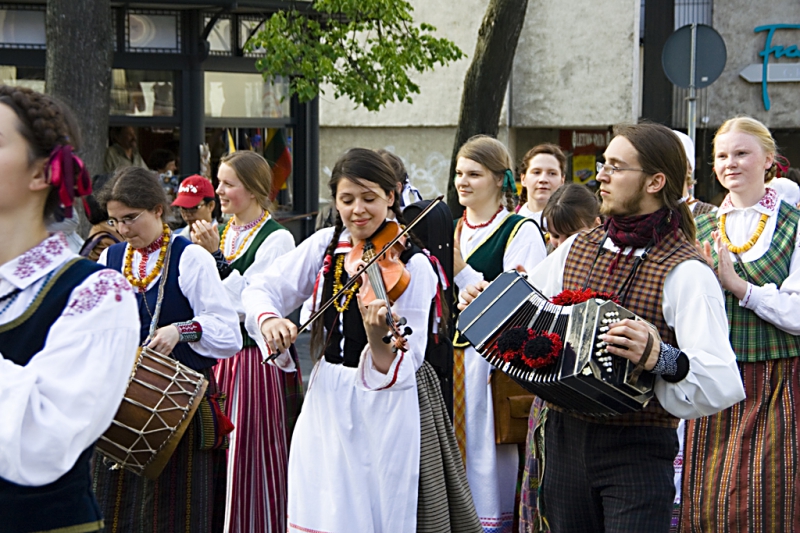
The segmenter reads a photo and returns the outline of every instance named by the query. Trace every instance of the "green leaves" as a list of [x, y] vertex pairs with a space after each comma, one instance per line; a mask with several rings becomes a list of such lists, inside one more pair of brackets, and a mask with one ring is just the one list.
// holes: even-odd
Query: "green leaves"
[[464, 53], [449, 40], [432, 36], [435, 27], [424, 23], [414, 26], [411, 14], [412, 6], [404, 0], [315, 0], [312, 12], [300, 13], [295, 10], [275, 13], [246, 45], [247, 52], [262, 48], [265, 56], [257, 60], [256, 65], [266, 78], [277, 76], [290, 76], [290, 91], [302, 101], [310, 101], [321, 91], [321, 83], [333, 84], [335, 97], [345, 96], [374, 112], [393, 100], [412, 102], [411, 94], [419, 94], [419, 86], [408, 77], [411, 72], [422, 72], [464, 57]]

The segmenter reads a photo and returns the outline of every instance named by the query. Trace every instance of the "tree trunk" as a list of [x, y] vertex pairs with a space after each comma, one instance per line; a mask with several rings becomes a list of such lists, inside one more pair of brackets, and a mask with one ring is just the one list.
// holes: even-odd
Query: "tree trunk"
[[[459, 119], [451, 161], [450, 176], [455, 176], [456, 155], [460, 147], [471, 137], [478, 134], [497, 135], [500, 115], [512, 67], [519, 36], [524, 22], [528, 0], [490, 0], [480, 29], [472, 62], [465, 77]], [[463, 210], [459, 203], [453, 181], [451, 178], [448, 184], [448, 204], [455, 215], [459, 215]]]
[[[66, 103], [75, 114], [80, 128], [82, 141], [79, 153], [91, 175], [102, 173], [104, 157], [107, 143], [114, 33], [112, 24], [110, 0], [48, 0], [46, 15], [46, 91]], [[83, 236], [87, 230], [86, 221], [82, 219]]]

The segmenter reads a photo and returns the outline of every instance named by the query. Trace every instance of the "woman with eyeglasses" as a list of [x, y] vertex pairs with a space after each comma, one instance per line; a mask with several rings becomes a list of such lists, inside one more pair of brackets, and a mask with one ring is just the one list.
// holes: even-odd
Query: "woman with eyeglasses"
[[[103, 252], [98, 262], [121, 272], [133, 287], [139, 306], [140, 331], [139, 340], [157, 352], [170, 355], [181, 363], [203, 374], [209, 382], [208, 396], [214, 394], [218, 388], [211, 368], [220, 360], [231, 357], [239, 350], [242, 340], [236, 312], [228, 297], [217, 272], [214, 259], [201, 247], [173, 234], [162, 218], [169, 204], [165, 193], [154, 172], [136, 167], [120, 169], [101, 193], [100, 200], [109, 214], [109, 221], [126, 241], [110, 247]], [[221, 530], [224, 515], [219, 503], [225, 490], [225, 450], [200, 450], [199, 422], [194, 418], [159, 478], [155, 482], [120, 469], [113, 470], [99, 456], [95, 462], [94, 479], [99, 503], [114, 531], [177, 531], [208, 532]], [[154, 316], [157, 320], [153, 335], [149, 335]]]
[[80, 146], [79, 134], [70, 110], [51, 97], [22, 87], [0, 86], [0, 320], [0, 530], [18, 532], [49, 531], [102, 531], [104, 521], [93, 494], [90, 473], [94, 443], [109, 427], [125, 392], [138, 345], [137, 309], [132, 290], [120, 274], [79, 257], [69, 249], [63, 233], [48, 233], [46, 222], [57, 212], [70, 218], [77, 196], [90, 194], [91, 182], [81, 160], [71, 153]]
[[289, 442], [302, 399], [302, 384], [296, 359], [292, 357], [280, 358], [275, 365], [262, 363], [262, 357], [253, 337], [260, 335], [255, 324], [245, 327], [242, 293], [256, 276], [266, 271], [274, 260], [295, 248], [294, 239], [290, 232], [274, 220], [269, 212], [272, 175], [268, 162], [255, 152], [239, 151], [223, 157], [218, 172], [218, 193], [222, 212], [231, 216], [228, 224], [218, 230], [206, 221], [197, 221], [192, 226], [192, 238], [215, 255], [229, 296], [239, 314], [244, 346], [234, 357], [218, 365], [215, 372], [221, 388], [228, 398], [229, 414], [236, 428], [230, 439], [225, 529], [229, 533], [283, 533], [286, 529], [287, 488], [286, 483]]
[[[509, 152], [499, 140], [479, 134], [460, 147], [457, 157], [455, 183], [459, 201], [465, 208], [463, 216], [456, 224], [454, 243], [454, 281], [459, 288], [494, 279], [503, 271], [520, 267], [525, 270], [533, 269], [547, 254], [543, 236], [532, 220], [514, 213], [516, 189]], [[512, 528], [518, 469], [518, 450], [515, 444], [495, 444], [495, 430], [492, 391], [490, 384], [491, 367], [472, 347], [455, 337], [454, 379], [455, 431], [462, 453], [466, 459], [467, 474], [474, 502], [485, 531], [510, 532]], [[465, 410], [458, 410], [457, 405], [465, 405]]]

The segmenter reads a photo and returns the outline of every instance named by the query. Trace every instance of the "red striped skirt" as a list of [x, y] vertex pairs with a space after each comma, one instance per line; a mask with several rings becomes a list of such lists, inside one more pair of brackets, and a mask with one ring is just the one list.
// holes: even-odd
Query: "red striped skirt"
[[229, 533], [282, 533], [286, 531], [287, 477], [288, 449], [294, 420], [299, 409], [297, 399], [303, 392], [299, 373], [286, 373], [274, 366], [261, 363], [262, 358], [259, 349], [253, 346], [244, 348], [232, 358], [220, 361], [215, 370], [220, 388], [228, 396], [228, 410], [235, 427], [230, 439], [225, 524], [225, 531]]
[[738, 363], [746, 394], [745, 400], [720, 413], [688, 422], [687, 427], [682, 489], [681, 532], [701, 532], [764, 533], [800, 531], [800, 476], [798, 472], [798, 439], [797, 420], [800, 409], [800, 356], [757, 363]]

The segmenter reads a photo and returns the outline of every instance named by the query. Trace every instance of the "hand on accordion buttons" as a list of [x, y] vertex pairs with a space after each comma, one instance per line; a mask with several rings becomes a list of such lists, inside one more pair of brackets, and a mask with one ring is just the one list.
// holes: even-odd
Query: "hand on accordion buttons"
[[599, 337], [602, 341], [607, 343], [606, 349], [609, 353], [629, 359], [634, 363], [638, 363], [642, 356], [648, 341], [648, 336], [652, 335], [654, 341], [644, 367], [648, 371], [653, 369], [658, 359], [661, 341], [658, 332], [644, 321], [625, 319], [613, 325], [606, 334]]
[[484, 280], [474, 285], [469, 285], [459, 293], [458, 309], [463, 311], [490, 283]]

